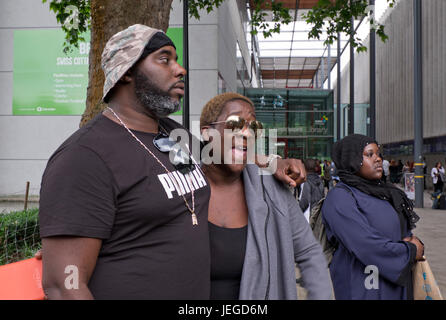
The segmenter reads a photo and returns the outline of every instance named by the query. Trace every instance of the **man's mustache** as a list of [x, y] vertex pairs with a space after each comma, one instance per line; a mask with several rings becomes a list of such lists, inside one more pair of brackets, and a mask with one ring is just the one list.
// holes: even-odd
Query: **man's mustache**
[[177, 87], [179, 85], [177, 84], [181, 84], [183, 85], [182, 87], [184, 88], [184, 80], [180, 80], [176, 82], [167, 90], [169, 91]]

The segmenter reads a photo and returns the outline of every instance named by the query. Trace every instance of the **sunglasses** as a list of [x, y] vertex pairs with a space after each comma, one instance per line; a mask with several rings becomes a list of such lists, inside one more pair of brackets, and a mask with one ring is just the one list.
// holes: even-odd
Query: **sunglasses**
[[225, 123], [225, 129], [229, 129], [233, 131], [233, 132], [237, 132], [243, 130], [248, 124], [248, 128], [252, 130], [254, 133], [256, 138], [260, 136], [261, 136], [262, 132], [258, 132], [258, 131], [263, 129], [263, 125], [260, 121], [254, 120], [248, 123], [248, 121], [242, 117], [241, 117], [237, 115], [231, 115], [224, 121], [220, 121], [211, 123], [211, 125], [223, 123]]
[[189, 154], [186, 153], [178, 146], [176, 141], [170, 140], [168, 135], [162, 132], [154, 137], [153, 142], [154, 146], [161, 152], [165, 153], [174, 151], [175, 156], [172, 164], [176, 170], [181, 172], [183, 174], [187, 174], [195, 169], [195, 165], [191, 161]]

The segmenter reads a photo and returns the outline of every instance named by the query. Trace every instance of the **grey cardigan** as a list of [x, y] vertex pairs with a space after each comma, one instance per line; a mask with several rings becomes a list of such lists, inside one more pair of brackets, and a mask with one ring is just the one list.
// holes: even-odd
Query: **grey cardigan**
[[299, 265], [304, 285], [308, 292], [308, 299], [332, 299], [332, 289], [326, 261], [320, 245], [315, 238], [297, 202], [291, 193], [285, 186], [270, 175], [259, 175], [260, 169], [255, 165], [247, 165], [243, 172], [245, 194], [249, 214], [246, 250], [240, 288], [239, 298], [243, 300], [286, 299], [297, 299], [295, 263]]

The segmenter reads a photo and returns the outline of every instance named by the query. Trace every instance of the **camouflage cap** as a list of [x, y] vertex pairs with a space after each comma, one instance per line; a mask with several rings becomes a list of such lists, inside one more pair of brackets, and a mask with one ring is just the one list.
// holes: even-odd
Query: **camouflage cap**
[[106, 103], [106, 96], [121, 78], [139, 59], [144, 50], [145, 47], [155, 34], [163, 31], [139, 24], [135, 24], [122, 31], [119, 32], [112, 36], [106, 45], [102, 54], [102, 68], [104, 72], [105, 78], [103, 90], [103, 99]]

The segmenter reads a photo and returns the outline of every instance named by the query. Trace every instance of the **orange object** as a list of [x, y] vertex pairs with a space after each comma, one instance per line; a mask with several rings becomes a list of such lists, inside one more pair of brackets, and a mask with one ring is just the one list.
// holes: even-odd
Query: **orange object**
[[0, 266], [0, 300], [43, 300], [45, 296], [42, 287], [42, 260], [37, 260], [35, 257], [30, 259], [24, 260], [18, 262]]

